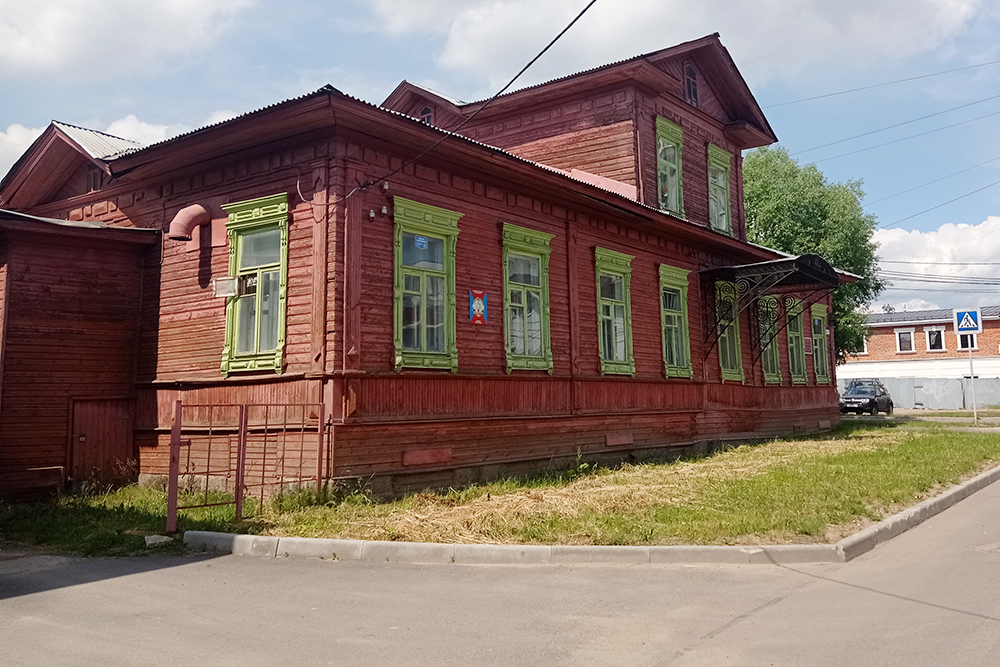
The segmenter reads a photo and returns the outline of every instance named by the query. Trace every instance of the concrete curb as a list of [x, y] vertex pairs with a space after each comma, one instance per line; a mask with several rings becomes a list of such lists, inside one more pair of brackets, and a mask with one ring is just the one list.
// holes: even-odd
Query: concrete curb
[[1000, 465], [940, 494], [831, 545], [689, 546], [605, 546], [450, 544], [348, 540], [242, 535], [202, 531], [186, 531], [183, 540], [189, 548], [196, 551], [268, 558], [306, 558], [437, 564], [570, 564], [593, 563], [644, 564], [689, 563], [754, 564], [799, 563], [840, 563], [849, 561], [884, 543], [1000, 479]]

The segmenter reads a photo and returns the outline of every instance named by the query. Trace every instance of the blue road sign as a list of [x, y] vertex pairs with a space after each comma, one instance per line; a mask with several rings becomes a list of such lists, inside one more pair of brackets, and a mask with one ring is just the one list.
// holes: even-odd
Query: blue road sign
[[981, 311], [979, 309], [961, 310], [956, 309], [953, 311], [954, 325], [957, 334], [979, 334], [983, 332]]

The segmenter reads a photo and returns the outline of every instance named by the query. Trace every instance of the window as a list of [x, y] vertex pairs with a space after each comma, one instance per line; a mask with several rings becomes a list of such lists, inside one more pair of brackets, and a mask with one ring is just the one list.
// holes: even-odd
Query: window
[[514, 369], [529, 369], [553, 371], [552, 355], [549, 329], [548, 264], [552, 235], [505, 223], [503, 227], [504, 301], [504, 329], [508, 374]]
[[661, 314], [665, 373], [667, 377], [692, 377], [693, 373], [690, 354], [687, 312], [688, 271], [662, 264], [660, 268]]
[[227, 228], [230, 252], [229, 275], [236, 279], [236, 295], [228, 298], [226, 306], [226, 332], [221, 370], [224, 375], [240, 371], [271, 370], [280, 374], [285, 337], [285, 305], [287, 276], [288, 210], [287, 195], [282, 193], [261, 198], [222, 206], [228, 214]]
[[976, 342], [976, 334], [959, 334], [959, 350], [967, 351], [970, 350], [978, 350]]
[[602, 374], [612, 374], [635, 375], [635, 365], [632, 346], [631, 327], [630, 292], [631, 256], [597, 247], [595, 251], [595, 261], [597, 284], [598, 327], [599, 349]]
[[945, 326], [929, 326], [923, 328], [926, 336], [926, 348], [928, 352], [941, 351], [945, 351], [944, 336]]
[[433, 108], [430, 106], [426, 106], [421, 109], [419, 116], [419, 119], [423, 122], [432, 126], [433, 122]]
[[682, 162], [682, 146], [683, 132], [681, 127], [661, 117], [656, 117], [657, 139], [657, 157], [658, 191], [659, 208], [683, 217]]
[[396, 197], [394, 201], [395, 241], [395, 303], [394, 314], [395, 370], [400, 371], [403, 367], [444, 368], [457, 372], [455, 254], [460, 213]]
[[828, 350], [827, 317], [828, 310], [826, 304], [813, 304], [811, 308], [814, 371], [817, 384], [825, 384], [830, 382], [829, 354]]
[[911, 353], [915, 352], [914, 341], [914, 334], [915, 330], [911, 327], [906, 329], [894, 329], [897, 345], [897, 353]]
[[789, 368], [793, 383], [803, 384], [807, 381], [805, 363], [804, 346], [803, 315], [801, 302], [786, 298], [786, 328], [788, 343]]
[[731, 154], [714, 145], [708, 144], [709, 207], [710, 226], [714, 229], [728, 234], [732, 234], [729, 182], [731, 159]]
[[777, 339], [778, 297], [771, 295], [765, 295], [757, 300], [757, 319], [761, 344], [761, 360], [765, 383], [780, 384], [781, 380], [779, 349]]
[[738, 299], [734, 283], [721, 281], [716, 283], [716, 309], [718, 320], [718, 339], [719, 357], [722, 379], [742, 382], [744, 378], [742, 366], [738, 310]]
[[698, 89], [697, 72], [691, 64], [685, 64], [684, 69], [685, 91], [685, 96], [688, 103], [695, 107], [698, 107]]
[[92, 192], [100, 189], [102, 181], [102, 172], [97, 167], [92, 167], [87, 170], [86, 177], [87, 181], [86, 186], [86, 192]]

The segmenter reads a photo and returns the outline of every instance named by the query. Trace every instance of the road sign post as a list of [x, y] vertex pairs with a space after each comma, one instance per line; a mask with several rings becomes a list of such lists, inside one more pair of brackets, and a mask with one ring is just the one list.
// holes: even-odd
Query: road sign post
[[[957, 309], [953, 310], [953, 323], [959, 345], [962, 335], [974, 336], [983, 332], [982, 321], [982, 315], [980, 309], [961, 310]], [[969, 352], [970, 370], [970, 382], [974, 420], [974, 424], [978, 426], [978, 419], [975, 389], [975, 377], [973, 363], [973, 344], [974, 338], [969, 338], [967, 347]]]

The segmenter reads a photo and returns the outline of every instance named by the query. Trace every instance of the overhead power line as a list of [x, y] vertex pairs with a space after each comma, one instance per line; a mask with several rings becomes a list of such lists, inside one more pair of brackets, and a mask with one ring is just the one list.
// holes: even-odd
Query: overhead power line
[[957, 175], [967, 172], [995, 161], [1000, 160], [999, 156], [980, 163], [924, 183], [891, 195], [873, 201], [865, 202], [865, 206], [870, 206], [907, 193], [924, 188], [929, 185], [931, 185]]
[[927, 261], [927, 262], [911, 260], [893, 260], [879, 259], [879, 264], [914, 264], [936, 266], [1000, 266], [1000, 262], [939, 262]]
[[789, 154], [793, 156], [814, 151], [819, 149], [853, 140], [917, 122], [976, 105], [1000, 98], [1000, 94], [998, 94], [927, 115], [856, 135], [799, 151]]
[[905, 221], [919, 216], [923, 214], [940, 208], [982, 191], [1000, 184], [1000, 179], [987, 185], [932, 207], [923, 210], [890, 223], [879, 226], [883, 229], [889, 228]]
[[996, 111], [991, 113], [974, 118], [962, 121], [905, 137], [867, 147], [828, 157], [821, 158], [813, 161], [812, 164], [843, 157], [906, 141], [962, 125], [998, 115], [1000, 115], [1000, 111]]
[[799, 99], [767, 105], [760, 108], [764, 109], [772, 108], [832, 97], [862, 91], [918, 80], [972, 69], [1000, 63], [1000, 59], [988, 62], [937, 72], [900, 79], [866, 86]]
[[431, 152], [448, 139], [457, 135], [458, 131], [473, 119], [496, 99], [504, 93], [539, 59], [598, 1], [590, 0], [586, 6], [533, 58], [502, 88], [465, 119], [453, 130], [446, 133], [436, 142], [413, 158], [406, 162], [396, 169], [377, 179], [366, 181], [352, 190], [344, 199], [348, 198], [355, 194], [380, 181], [388, 179]]

